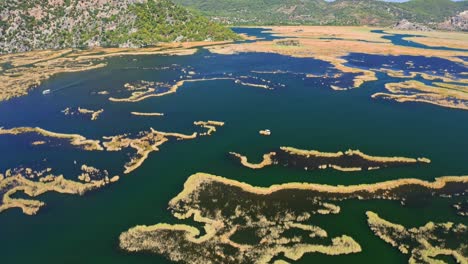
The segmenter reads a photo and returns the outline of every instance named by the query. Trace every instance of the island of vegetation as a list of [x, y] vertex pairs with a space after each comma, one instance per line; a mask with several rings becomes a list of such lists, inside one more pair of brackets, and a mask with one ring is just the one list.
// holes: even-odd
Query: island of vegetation
[[[180, 140], [188, 140], [198, 138], [198, 133], [194, 132], [189, 135], [179, 133], [163, 132], [155, 130], [151, 127], [149, 131], [142, 131], [135, 135], [126, 134], [111, 136], [104, 136], [102, 140], [90, 140], [81, 135], [75, 134], [68, 134], [51, 132], [41, 128], [35, 127], [21, 127], [6, 129], [0, 127], [0, 135], [16, 135], [32, 133], [48, 138], [62, 140], [68, 140], [71, 145], [76, 146], [87, 151], [104, 151], [111, 152], [122, 151], [125, 149], [133, 149], [135, 152], [130, 155], [130, 161], [124, 165], [125, 170], [124, 173], [127, 174], [141, 166], [151, 152], [159, 151], [159, 147], [171, 139]], [[207, 131], [199, 135], [210, 135], [214, 133], [217, 127], [224, 125], [224, 122], [214, 121], [199, 121], [194, 124], [207, 129]]]
[[102, 171], [93, 167], [82, 165], [82, 174], [78, 177], [80, 181], [75, 181], [67, 179], [62, 175], [55, 175], [51, 173], [51, 167], [41, 171], [36, 171], [30, 168], [25, 168], [9, 169], [3, 174], [0, 173], [0, 192], [1, 196], [0, 205], [0, 213], [13, 208], [20, 208], [24, 214], [31, 215], [35, 215], [45, 203], [34, 199], [18, 198], [12, 198], [16, 193], [23, 193], [32, 198], [36, 197], [48, 192], [55, 192], [65, 194], [82, 195], [89, 191], [103, 187], [110, 183], [118, 181], [120, 177], [116, 176], [109, 178], [108, 171]]
[[64, 114], [65, 115], [72, 115], [70, 116], [77, 115], [82, 115], [89, 116], [92, 121], [94, 121], [98, 119], [100, 115], [104, 112], [104, 109], [96, 110], [92, 110], [84, 108], [79, 107], [76, 109], [68, 107], [62, 111]]
[[239, 159], [242, 165], [245, 167], [252, 169], [261, 169], [268, 166], [269, 166], [275, 163], [274, 158], [276, 156], [276, 152], [272, 152], [264, 154], [263, 156], [263, 160], [259, 163], [253, 163], [249, 162], [247, 157], [235, 152], [230, 152], [229, 154]]
[[213, 133], [217, 131], [217, 127], [221, 127], [225, 125], [225, 123], [220, 121], [214, 121], [208, 120], [210, 121], [196, 121], [195, 120], [194, 125], [202, 127], [208, 130], [207, 131], [200, 134], [200, 136], [209, 136], [213, 134]]
[[[403, 79], [411, 79], [400, 82], [391, 82], [385, 84], [385, 89], [389, 92], [379, 92], [372, 95], [372, 98], [380, 98], [392, 100], [399, 102], [418, 102], [427, 103], [444, 107], [466, 110], [468, 109], [468, 79], [464, 77], [461, 72], [457, 77], [447, 72], [440, 74], [412, 71], [408, 71], [383, 68], [374, 70], [386, 73], [388, 76]], [[418, 77], [422, 78], [424, 81], [413, 80]], [[406, 64], [412, 64], [410, 61]]]
[[[137, 226], [124, 233], [120, 237], [120, 247], [130, 252], [147, 251], [164, 255], [173, 261], [188, 263], [269, 263], [273, 258], [282, 254], [289, 259], [298, 260], [305, 254], [314, 252], [331, 255], [349, 254], [362, 251], [360, 245], [351, 237], [344, 235], [330, 238], [324, 229], [307, 223], [314, 214], [336, 214], [340, 211], [338, 206], [314, 200], [305, 207], [298, 210], [291, 209], [293, 201], [282, 200], [280, 197], [254, 196], [250, 199], [241, 199], [234, 203], [235, 196], [225, 193], [219, 193], [223, 190], [215, 187], [207, 196], [197, 196], [197, 190], [186, 190], [170, 202], [170, 207], [175, 217], [182, 220], [192, 218], [204, 226], [204, 235], [197, 228], [187, 225], [178, 225], [160, 224], [152, 226]], [[246, 240], [242, 238], [242, 234], [254, 234], [254, 238]], [[272, 215], [272, 206], [275, 202], [279, 204], [280, 208], [275, 208]]]
[[169, 209], [177, 220], [185, 220], [203, 225], [204, 233], [192, 225], [180, 224], [173, 225], [162, 223], [151, 226], [136, 226], [121, 234], [119, 247], [130, 252], [150, 252], [162, 255], [173, 261], [185, 263], [271, 263], [272, 259], [289, 260], [297, 260], [307, 253], [317, 252], [330, 255], [349, 254], [360, 252], [362, 247], [352, 238], [344, 234], [329, 239], [327, 231], [313, 224], [315, 215], [325, 214], [336, 215], [340, 213], [340, 207], [333, 202], [349, 199], [386, 199], [403, 201], [414, 196], [415, 191], [423, 197], [438, 195], [463, 195], [468, 183], [468, 176], [439, 178], [432, 182], [415, 179], [402, 179], [380, 183], [349, 186], [334, 186], [305, 183], [291, 183], [266, 187], [256, 187], [233, 180], [201, 173], [190, 176], [184, 185], [184, 190], [169, 202]]
[[466, 201], [462, 201], [455, 204], [453, 206], [456, 210], [458, 215], [463, 216], [468, 216], [468, 200], [464, 200]]
[[71, 145], [76, 146], [88, 151], [92, 151], [96, 150], [100, 151], [104, 150], [100, 144], [100, 140], [92, 140], [88, 139], [81, 135], [77, 134], [69, 134], [52, 132], [38, 127], [19, 127], [7, 129], [0, 127], [0, 135], [18, 135], [23, 134], [32, 133], [48, 138], [52, 138], [62, 140], [68, 140]]
[[253, 83], [244, 81], [243, 79], [246, 79], [250, 77], [246, 76], [241, 76], [233, 82], [237, 83], [235, 84], [240, 84], [240, 85], [253, 87], [260, 88], [268, 90], [272, 90], [274, 89], [267, 84], [261, 83]]
[[43, 145], [47, 143], [47, 142], [42, 140], [40, 141], [35, 141], [31, 143], [31, 145], [36, 146]]
[[227, 79], [231, 79], [233, 78], [228, 78], [220, 77], [222, 78], [198, 79], [188, 79], [177, 81], [174, 85], [170, 85], [165, 83], [159, 83], [144, 81], [140, 81], [139, 84], [125, 84], [125, 88], [130, 91], [133, 91], [129, 97], [125, 98], [118, 98], [110, 97], [109, 100], [113, 102], [139, 102], [152, 97], [159, 97], [164, 96], [175, 93], [181, 87], [188, 82], [194, 82], [211, 81]]
[[421, 227], [415, 228], [407, 228], [404, 226], [390, 222], [381, 218], [375, 213], [367, 211], [368, 223], [372, 231], [380, 238], [391, 245], [396, 248], [402, 253], [410, 256], [408, 263], [449, 263], [436, 258], [443, 256], [449, 256], [455, 263], [467, 263], [468, 257], [467, 247], [468, 227], [463, 224], [456, 224], [451, 222], [443, 223], [436, 223], [430, 222]]
[[105, 142], [103, 142], [106, 151], [120, 151], [125, 148], [133, 148], [136, 152], [131, 157], [130, 161], [124, 165], [125, 169], [124, 173], [127, 174], [141, 166], [151, 152], [158, 151], [160, 146], [167, 142], [170, 138], [174, 138], [178, 140], [185, 139], [193, 139], [197, 137], [197, 133], [193, 133], [192, 135], [187, 135], [176, 133], [159, 132], [151, 128], [150, 131], [141, 131], [135, 138], [125, 134], [123, 135], [104, 137]]
[[254, 83], [245, 81], [245, 79], [254, 78], [249, 76], [241, 76], [237, 77], [229, 76], [222, 75], [218, 77], [206, 78], [201, 78], [195, 79], [189, 74], [186, 79], [176, 81], [172, 84], [146, 81], [142, 80], [138, 82], [132, 84], [128, 83], [124, 85], [124, 90], [132, 92], [130, 96], [124, 98], [120, 98], [110, 97], [109, 100], [113, 102], [129, 102], [133, 103], [138, 102], [154, 97], [160, 97], [169, 95], [175, 93], [183, 86], [187, 83], [204, 82], [208, 81], [229, 80], [233, 81], [237, 84], [245, 86], [255, 87], [270, 90], [274, 89], [268, 85], [266, 80], [260, 80], [261, 83]]
[[368, 170], [374, 170], [383, 168], [407, 165], [421, 163], [430, 163], [431, 161], [426, 158], [387, 157], [372, 156], [365, 154], [358, 150], [350, 150], [343, 152], [330, 153], [311, 150], [303, 150], [290, 147], [281, 147], [277, 150], [263, 155], [263, 161], [257, 164], [250, 163], [246, 157], [238, 153], [232, 152], [230, 154], [239, 159], [242, 165], [248, 168], [255, 169], [260, 169], [272, 165], [279, 165], [307, 170], [325, 169], [330, 168], [337, 170], [346, 172]]
[[161, 82], [155, 82], [143, 80], [137, 82], [131, 83], [124, 83], [124, 91], [132, 92], [130, 96], [126, 98], [118, 98], [110, 97], [109, 100], [115, 102], [137, 102], [145, 99], [150, 95], [163, 93], [168, 91], [171, 87], [169, 84]]
[[154, 112], [150, 113], [146, 112], [131, 112], [131, 114], [136, 116], [140, 116], [155, 117], [153, 116], [159, 117], [164, 116], [164, 113], [160, 113]]
[[376, 93], [371, 96], [374, 98], [380, 98], [392, 100], [403, 103], [404, 102], [422, 102], [445, 107], [459, 109], [468, 110], [468, 86], [465, 84], [443, 83], [433, 82], [433, 85], [428, 85], [422, 82], [413, 80], [396, 83], [387, 83], [385, 86], [389, 93]]
[[101, 170], [94, 167], [83, 164], [81, 167], [82, 172], [78, 177], [79, 180], [87, 183], [102, 179], [104, 179], [106, 183], [112, 182], [110, 183], [116, 182], [118, 181], [120, 177], [118, 176], [114, 176], [110, 178], [107, 170]]

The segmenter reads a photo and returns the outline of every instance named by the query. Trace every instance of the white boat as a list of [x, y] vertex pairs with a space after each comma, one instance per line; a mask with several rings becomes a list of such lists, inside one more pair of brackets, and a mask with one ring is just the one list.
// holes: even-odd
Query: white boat
[[49, 89], [45, 90], [41, 93], [44, 95], [52, 93], [51, 92], [51, 90]]

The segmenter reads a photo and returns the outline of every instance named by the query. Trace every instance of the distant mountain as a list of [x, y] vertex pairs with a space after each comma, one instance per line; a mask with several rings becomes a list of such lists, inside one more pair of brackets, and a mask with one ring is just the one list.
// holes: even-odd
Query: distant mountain
[[252, 24], [256, 25], [275, 24], [302, 24], [325, 25], [362, 25], [391, 26], [403, 19], [427, 25], [435, 25], [463, 11], [468, 9], [468, 1], [454, 2], [447, 0], [413, 0], [403, 3], [393, 3], [376, 0], [337, 0], [333, 2], [327, 2], [323, 0], [173, 0], [176, 2], [199, 11], [208, 16], [213, 20], [228, 24]]
[[53, 49], [73, 47], [111, 46], [130, 47], [139, 47], [157, 44], [159, 42], [182, 41], [221, 40], [232, 39], [237, 37], [232, 31], [167, 0], [20, 0], [1, 0], [0, 5], [0, 53], [21, 52], [36, 49]]
[[456, 14], [468, 9], [468, 1], [456, 2], [449, 0], [412, 0], [404, 3], [396, 4], [404, 9], [409, 11], [411, 13], [411, 17], [407, 17], [407, 19], [410, 19], [416, 22], [433, 23], [437, 23], [441, 22], [449, 17], [456, 15]]
[[408, 10], [397, 4], [374, 0], [338, 0], [331, 3], [326, 6], [324, 12], [327, 14], [323, 21], [325, 24], [332, 25], [383, 25], [388, 26], [393, 24], [401, 18], [407, 17], [411, 15], [411, 11]]

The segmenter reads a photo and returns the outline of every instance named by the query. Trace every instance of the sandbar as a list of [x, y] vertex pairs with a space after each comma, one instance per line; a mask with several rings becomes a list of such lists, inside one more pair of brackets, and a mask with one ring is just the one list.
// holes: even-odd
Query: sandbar
[[62, 110], [62, 113], [64, 113], [64, 115], [87, 115], [91, 117], [89, 118], [93, 121], [97, 120], [99, 117], [104, 111], [104, 109], [96, 110], [92, 110], [84, 108], [78, 107], [77, 109], [73, 109], [69, 107], [65, 108], [67, 109]]
[[155, 112], [151, 113], [145, 112], [146, 113], [140, 112], [131, 112], [132, 115], [139, 116], [147, 116], [149, 117], [154, 116], [161, 117], [159, 116], [164, 116], [164, 113], [159, 113]]

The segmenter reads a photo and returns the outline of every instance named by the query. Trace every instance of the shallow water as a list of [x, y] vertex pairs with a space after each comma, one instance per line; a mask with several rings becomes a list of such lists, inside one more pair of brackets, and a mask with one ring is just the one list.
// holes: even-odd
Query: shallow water
[[[306, 74], [336, 73], [329, 63], [313, 59], [301, 59], [272, 54], [215, 55], [201, 48], [194, 56], [127, 56], [109, 59], [107, 67], [86, 72], [60, 74], [45, 82], [27, 96], [0, 103], [0, 125], [8, 128], [20, 126], [38, 126], [54, 132], [77, 133], [90, 138], [147, 130], [151, 127], [161, 131], [189, 133], [202, 130], [192, 125], [195, 120], [219, 120], [227, 123], [212, 136], [188, 141], [166, 143], [159, 152], [153, 152], [140, 168], [128, 175], [123, 176], [119, 182], [81, 197], [49, 193], [39, 198], [47, 203], [36, 216], [25, 216], [17, 208], [0, 214], [0, 256], [3, 263], [171, 263], [163, 257], [149, 254], [128, 254], [118, 249], [118, 234], [136, 225], [176, 221], [166, 209], [169, 200], [180, 192], [186, 179], [195, 172], [206, 172], [262, 186], [288, 182], [308, 182], [344, 185], [375, 182], [408, 177], [430, 180], [444, 175], [465, 175], [468, 171], [468, 112], [419, 103], [400, 103], [371, 99], [370, 95], [383, 89], [385, 83], [396, 80], [384, 74], [378, 74], [379, 80], [364, 84], [361, 88], [340, 92], [329, 89], [331, 79], [305, 78]], [[308, 254], [297, 263], [317, 261], [360, 263], [377, 259], [383, 263], [404, 263], [408, 258], [372, 234], [365, 222], [365, 211], [371, 210], [394, 222], [410, 226], [420, 226], [431, 220], [442, 222], [453, 221], [468, 224], [467, 219], [456, 215], [448, 200], [436, 199], [430, 203], [406, 206], [390, 201], [346, 201], [341, 203], [342, 213], [335, 216], [319, 216], [315, 222], [332, 234], [350, 234], [363, 246], [363, 253], [341, 256]], [[242, 167], [226, 154], [230, 151], [241, 152], [254, 161], [260, 160], [262, 154], [280, 146], [285, 146], [334, 152], [351, 148], [360, 150], [370, 155], [384, 156], [429, 157], [432, 164], [386, 169], [369, 172], [342, 173], [334, 171], [306, 171], [275, 167], [254, 171]], [[85, 152], [66, 146], [30, 146], [34, 136], [17, 136], [0, 136], [0, 167], [1, 171], [20, 166], [31, 167], [51, 167], [68, 178], [75, 178], [80, 169], [73, 161], [109, 170], [113, 174], [121, 174], [128, 157], [122, 152]], [[251, 83], [263, 79], [270, 81], [273, 90], [244, 86], [227, 80], [187, 83], [174, 94], [152, 98], [136, 103], [115, 103], [108, 100], [108, 96], [123, 97], [129, 93], [119, 92], [125, 83], [142, 80], [172, 82], [180, 78], [182, 68], [196, 71], [196, 78], [210, 78], [222, 76], [246, 76]], [[458, 73], [467, 70], [464, 66], [440, 59], [411, 56], [401, 57], [351, 54], [348, 58], [351, 65], [362, 68], [380, 68], [382, 64], [390, 64], [392, 68], [406, 70], [404, 62], [413, 61], [417, 70]], [[78, 106], [91, 109], [106, 109], [97, 121], [63, 115], [62, 109]], [[131, 116], [131, 112], [165, 112], [164, 118]], [[345, 74], [338, 82], [343, 85], [351, 84], [353, 74]], [[273, 132], [271, 137], [260, 137], [257, 131], [268, 128]], [[110, 96], [95, 94], [103, 90], [110, 91]], [[53, 90], [50, 95], [42, 96], [42, 90]], [[259, 34], [255, 29], [248, 29], [246, 33]], [[259, 73], [280, 70], [281, 74]], [[418, 65], [431, 67], [418, 69]]]

